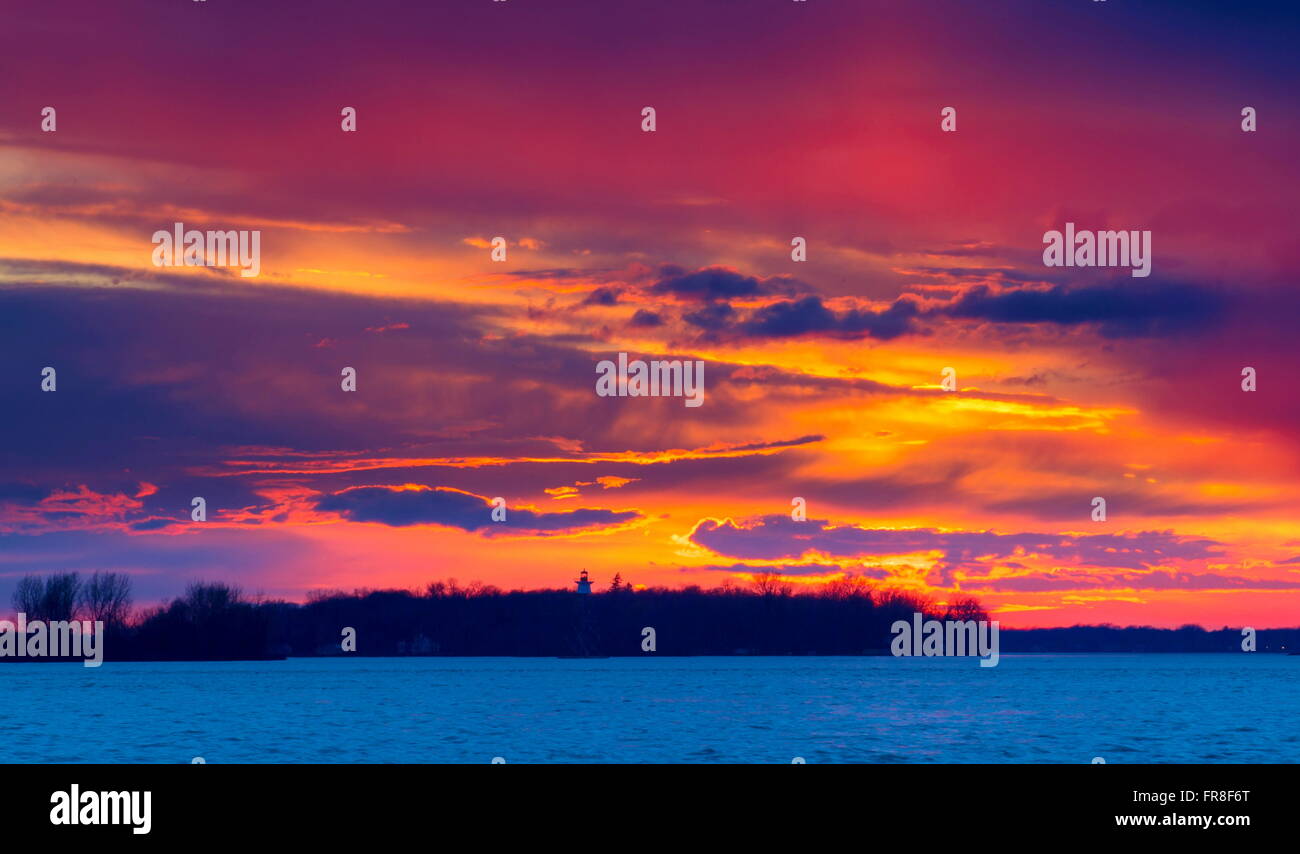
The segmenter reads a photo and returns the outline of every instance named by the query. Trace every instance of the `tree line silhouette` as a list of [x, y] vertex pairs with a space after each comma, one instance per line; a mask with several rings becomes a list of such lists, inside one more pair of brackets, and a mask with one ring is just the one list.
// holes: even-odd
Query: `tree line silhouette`
[[[248, 660], [302, 656], [354, 655], [533, 656], [626, 656], [647, 654], [647, 628], [652, 629], [655, 655], [843, 655], [888, 654], [893, 623], [920, 613], [927, 619], [985, 620], [989, 616], [974, 597], [960, 596], [942, 605], [924, 596], [872, 585], [859, 577], [799, 588], [773, 574], [760, 574], [746, 587], [731, 580], [716, 588], [632, 588], [618, 576], [604, 592], [585, 594], [559, 589], [508, 592], [477, 582], [462, 586], [454, 579], [430, 583], [422, 590], [315, 591], [304, 604], [246, 596], [237, 586], [198, 581], [168, 604], [132, 611], [130, 577], [119, 573], [96, 573], [85, 579], [73, 572], [20, 579], [11, 604], [31, 620], [99, 619], [105, 623], [105, 660]], [[1209, 631], [1193, 624], [1176, 629], [1095, 625], [1045, 629], [1004, 629], [1000, 634], [1002, 655], [1019, 652], [1240, 652], [1243, 646], [1241, 629]], [[1258, 631], [1256, 645], [1262, 653], [1300, 650], [1300, 628]], [[355, 631], [355, 650], [344, 651], [345, 628]]]

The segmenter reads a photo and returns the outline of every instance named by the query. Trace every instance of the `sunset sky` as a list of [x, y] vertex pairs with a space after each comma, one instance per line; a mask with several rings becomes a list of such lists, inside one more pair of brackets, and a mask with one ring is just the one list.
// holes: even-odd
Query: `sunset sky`
[[[601, 591], [616, 572], [639, 586], [715, 586], [770, 571], [807, 585], [850, 575], [932, 596], [977, 595], [1006, 627], [1087, 623], [1277, 627], [1300, 625], [1300, 179], [1294, 3], [1267, 12], [1207, 2], [753, 0], [680, 2], [71, 2], [51, 0], [5, 18], [0, 48], [0, 613], [25, 572], [130, 572], [139, 605], [161, 601], [201, 578], [299, 601], [314, 589], [418, 586], [443, 577], [513, 588], [568, 587], [585, 567]], [[618, 355], [705, 360], [705, 403], [596, 395], [596, 363]], [[235, 268], [153, 266], [151, 235], [180, 221], [188, 228], [261, 230], [261, 275], [242, 279]], [[1043, 233], [1070, 222], [1082, 229], [1150, 229], [1153, 271], [1043, 266]], [[490, 521], [491, 497], [507, 499], [507, 522]], [[957, 132], [940, 131], [940, 109], [957, 109]], [[190, 521], [192, 497], [206, 498], [208, 521]], [[491, 261], [490, 240], [506, 237], [507, 261]], [[340, 110], [357, 109], [357, 132], [342, 132]], [[344, 366], [357, 368], [357, 392], [340, 389]], [[1242, 132], [1242, 107], [1257, 110], [1258, 131]], [[57, 392], [41, 391], [43, 367], [57, 369]], [[43, 107], [57, 109], [57, 131], [41, 132]], [[791, 260], [792, 238], [807, 239], [807, 262]], [[791, 521], [793, 497], [807, 499], [807, 521]], [[1258, 391], [1241, 390], [1244, 366], [1256, 368]], [[1092, 521], [1095, 496], [1107, 499], [1107, 521]], [[943, 368], [955, 369], [958, 391], [940, 388]], [[657, 130], [641, 131], [645, 106], [656, 109]]]

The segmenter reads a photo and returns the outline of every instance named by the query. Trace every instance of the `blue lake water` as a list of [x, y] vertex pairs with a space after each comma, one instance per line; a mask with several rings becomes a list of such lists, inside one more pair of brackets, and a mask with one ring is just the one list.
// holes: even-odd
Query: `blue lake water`
[[1004, 655], [996, 668], [980, 668], [976, 659], [781, 657], [558, 659], [504, 658], [291, 659], [279, 662], [141, 663], [0, 665], [0, 762], [188, 763], [198, 755], [210, 763], [379, 762], [566, 762], [789, 762], [798, 755], [809, 763], [972, 762], [1088, 763], [1098, 756], [1109, 762], [1300, 762], [1300, 657], [1242, 653], [1238, 655]]

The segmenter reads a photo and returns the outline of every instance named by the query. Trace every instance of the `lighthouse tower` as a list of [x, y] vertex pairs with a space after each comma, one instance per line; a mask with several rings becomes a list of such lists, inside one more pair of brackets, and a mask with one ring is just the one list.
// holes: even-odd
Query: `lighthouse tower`
[[580, 578], [575, 582], [577, 586], [576, 592], [580, 594], [587, 594], [591, 593], [591, 583], [588, 578], [588, 573], [585, 569], [580, 572]]

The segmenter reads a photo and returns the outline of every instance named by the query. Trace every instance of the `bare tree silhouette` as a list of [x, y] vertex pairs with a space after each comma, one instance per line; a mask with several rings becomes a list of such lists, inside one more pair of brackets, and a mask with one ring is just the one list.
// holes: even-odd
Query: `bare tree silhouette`
[[26, 614], [29, 620], [54, 621], [67, 621], [73, 619], [77, 608], [82, 584], [76, 572], [40, 576], [26, 575], [18, 582], [12, 600], [15, 610]]
[[123, 573], [103, 573], [95, 572], [80, 588], [80, 608], [85, 619], [93, 621], [103, 621], [106, 626], [121, 626], [127, 623], [131, 607], [131, 579]]

